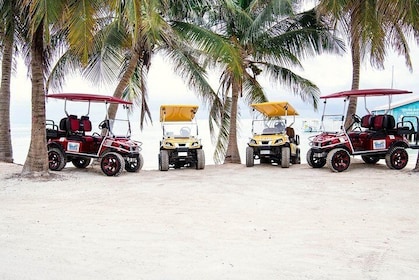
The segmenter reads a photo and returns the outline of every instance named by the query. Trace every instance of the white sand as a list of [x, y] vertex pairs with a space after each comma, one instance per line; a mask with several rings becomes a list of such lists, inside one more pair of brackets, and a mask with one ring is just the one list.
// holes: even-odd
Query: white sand
[[85, 170], [77, 170], [70, 164], [51, 181], [33, 181], [13, 176], [23, 168], [18, 165], [0, 163], [0, 279], [195, 279], [392, 279], [419, 279], [419, 174], [410, 172], [412, 164], [400, 171], [389, 170], [383, 162], [370, 168], [356, 159], [347, 172], [333, 173], [327, 168], [313, 169], [303, 164], [284, 169], [276, 166], [258, 165], [248, 169], [243, 165], [211, 165], [202, 170], [186, 169], [163, 172], [155, 170], [143, 170], [138, 173], [124, 173], [117, 177], [107, 177], [102, 174], [99, 166], [89, 167]]

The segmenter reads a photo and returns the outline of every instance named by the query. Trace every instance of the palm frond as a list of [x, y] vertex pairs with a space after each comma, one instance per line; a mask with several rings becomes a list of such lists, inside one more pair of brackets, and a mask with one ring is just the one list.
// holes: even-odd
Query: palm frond
[[314, 109], [317, 110], [319, 100], [320, 92], [319, 88], [314, 84], [310, 81], [293, 72], [289, 69], [285, 68], [275, 65], [270, 64], [266, 64], [265, 69], [270, 78], [275, 81], [280, 81], [282, 85], [290, 89], [294, 95], [299, 96], [302, 101], [312, 104]]

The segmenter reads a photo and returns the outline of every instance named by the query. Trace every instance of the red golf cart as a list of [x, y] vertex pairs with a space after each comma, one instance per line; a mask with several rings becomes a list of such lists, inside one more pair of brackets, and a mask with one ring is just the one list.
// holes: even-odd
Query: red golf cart
[[[363, 90], [354, 90], [339, 92], [321, 97], [324, 101], [324, 108], [321, 123], [321, 133], [309, 138], [311, 147], [307, 153], [307, 161], [310, 166], [314, 168], [320, 168], [327, 164], [330, 169], [335, 172], [340, 172], [344, 171], [350, 166], [351, 156], [360, 156], [366, 164], [375, 164], [381, 159], [385, 159], [386, 165], [391, 169], [402, 169], [408, 164], [408, 157], [407, 148], [411, 148], [415, 149], [419, 148], [418, 142], [419, 130], [419, 116], [404, 116], [399, 120], [395, 120], [394, 116], [386, 113], [375, 115], [369, 111], [366, 104], [369, 97], [389, 96], [389, 104], [393, 95], [408, 94], [412, 91], [392, 89], [365, 89]], [[365, 107], [367, 114], [361, 117], [356, 114], [352, 116], [352, 125], [347, 129], [344, 128], [345, 119], [348, 101], [350, 97], [363, 97], [365, 102]], [[325, 114], [327, 100], [339, 98], [344, 99], [344, 107], [343, 114]]]
[[[132, 103], [128, 101], [112, 97], [92, 94], [72, 93], [46, 94], [47, 98], [64, 99], [64, 109], [66, 116], [57, 123], [52, 120], [47, 120], [46, 125], [49, 166], [51, 170], [58, 171], [62, 170], [68, 161], [78, 168], [85, 168], [91, 163], [92, 159], [100, 162], [101, 169], [106, 176], [118, 176], [124, 169], [129, 172], [137, 172], [143, 167], [143, 159], [140, 153], [142, 143], [131, 139], [131, 129], [128, 114], [129, 107]], [[91, 103], [99, 103], [104, 104], [105, 113], [106, 117], [98, 125], [99, 132], [92, 132], [92, 123], [89, 116]], [[112, 103], [120, 105], [127, 110], [127, 117], [123, 119], [109, 119], [107, 113], [108, 105]], [[84, 115], [79, 117], [73, 114], [67, 113], [67, 102], [76, 102], [87, 103], [87, 111]], [[116, 135], [117, 131], [121, 131], [120, 127], [123, 127], [123, 135]]]

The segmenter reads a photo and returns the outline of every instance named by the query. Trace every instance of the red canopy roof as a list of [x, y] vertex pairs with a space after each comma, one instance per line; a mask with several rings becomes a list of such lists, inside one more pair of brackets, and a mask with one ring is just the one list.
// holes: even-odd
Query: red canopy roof
[[412, 91], [405, 90], [391, 89], [360, 89], [358, 90], [353, 90], [343, 91], [320, 97], [320, 98], [324, 99], [333, 98], [352, 97], [351, 96], [355, 97], [372, 96], [392, 95], [403, 94], [412, 93]]
[[132, 104], [132, 102], [110, 96], [99, 95], [95, 94], [75, 93], [60, 93], [56, 94], [49, 94], [45, 96], [49, 98], [54, 98], [67, 100], [76, 101], [84, 101], [95, 102], [106, 103], [127, 104]]

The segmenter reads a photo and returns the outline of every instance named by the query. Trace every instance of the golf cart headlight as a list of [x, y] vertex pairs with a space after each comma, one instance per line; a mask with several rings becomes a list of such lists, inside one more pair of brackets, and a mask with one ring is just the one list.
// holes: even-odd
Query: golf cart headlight
[[164, 146], [173, 147], [173, 144], [169, 142], [164, 142]]
[[257, 144], [256, 140], [252, 139], [250, 140], [250, 144], [256, 145]]
[[279, 144], [283, 142], [283, 139], [277, 139], [275, 142], [275, 144]]
[[192, 147], [196, 147], [199, 146], [199, 142], [193, 142], [192, 145]]

